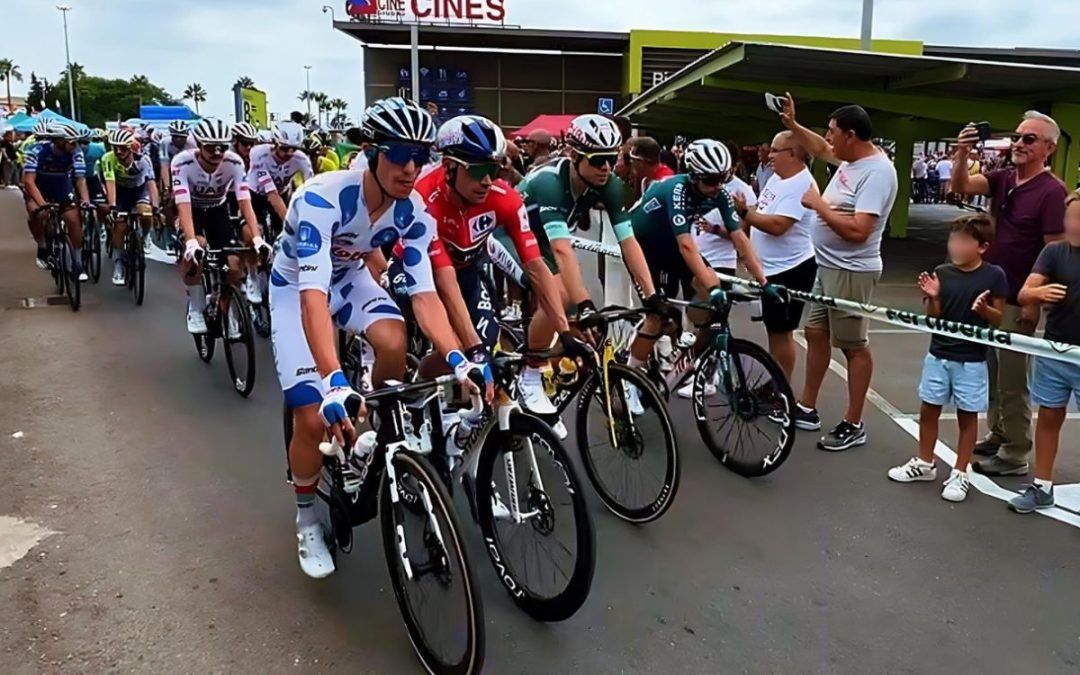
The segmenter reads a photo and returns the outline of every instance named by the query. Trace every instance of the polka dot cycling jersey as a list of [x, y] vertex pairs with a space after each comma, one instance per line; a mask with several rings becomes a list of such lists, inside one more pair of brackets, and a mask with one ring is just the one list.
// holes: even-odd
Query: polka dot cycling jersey
[[270, 283], [280, 287], [293, 286], [302, 291], [313, 289], [327, 292], [345, 281], [350, 272], [362, 267], [364, 257], [371, 252], [401, 240], [404, 248], [403, 257], [406, 289], [410, 295], [435, 290], [430, 260], [426, 254], [436, 230], [435, 222], [426, 209], [422, 198], [414, 191], [409, 198], [398, 200], [372, 224], [362, 190], [365, 171], [338, 171], [319, 175], [306, 183], [294, 196], [289, 206], [282, 233], [279, 237]]

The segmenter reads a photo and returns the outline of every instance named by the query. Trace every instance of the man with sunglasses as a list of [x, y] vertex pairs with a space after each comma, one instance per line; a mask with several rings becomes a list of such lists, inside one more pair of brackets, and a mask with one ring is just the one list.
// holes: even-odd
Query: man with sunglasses
[[129, 220], [117, 220], [113, 229], [113, 260], [114, 270], [112, 280], [113, 285], [121, 286], [126, 283], [124, 264], [124, 238], [132, 216], [136, 216], [145, 236], [152, 224], [152, 214], [158, 209], [160, 202], [151, 159], [146, 154], [134, 152], [135, 139], [131, 132], [124, 129], [115, 129], [109, 135], [110, 150], [101, 161], [102, 174], [105, 186], [107, 207], [112, 212], [120, 211], [129, 214]]
[[[1000, 328], [1028, 335], [1033, 334], [1039, 321], [1039, 305], [1019, 306], [1018, 295], [1045, 245], [1063, 239], [1066, 187], [1051, 171], [1047, 164], [1056, 149], [1061, 131], [1054, 119], [1036, 111], [1027, 111], [1011, 138], [1011, 167], [993, 170], [984, 175], [971, 175], [968, 169], [970, 152], [980, 139], [976, 126], [971, 123], [961, 131], [955, 151], [955, 164], [950, 183], [951, 190], [960, 195], [989, 196], [995, 224], [995, 238], [983, 259], [1004, 268], [1009, 285], [1009, 291]], [[993, 476], [1027, 475], [1028, 457], [1032, 447], [1027, 355], [1005, 350], [992, 350], [988, 357], [990, 385], [989, 435], [975, 446], [974, 453], [986, 457], [971, 466], [977, 472]]]
[[[191, 132], [198, 149], [182, 151], [172, 161], [172, 188], [185, 245], [180, 269], [188, 293], [187, 324], [190, 334], [204, 334], [207, 330], [204, 314], [206, 298], [201, 287], [201, 258], [206, 247], [217, 249], [228, 246], [236, 239], [237, 234], [232, 223], [226, 202], [226, 194], [235, 193], [244, 222], [244, 241], [250, 241], [259, 232], [241, 159], [229, 149], [231, 130], [223, 121], [205, 117]], [[238, 286], [242, 275], [237, 256], [229, 256], [229, 283]], [[229, 336], [238, 333], [238, 327], [232, 324], [230, 313]]]
[[[542, 256], [550, 271], [561, 280], [564, 307], [567, 301], [576, 307], [579, 318], [595, 312], [595, 307], [585, 286], [575, 250], [571, 244], [572, 232], [582, 214], [599, 205], [606, 211], [621, 249], [623, 260], [647, 306], [665, 314], [667, 309], [655, 289], [643, 252], [634, 235], [629, 216], [624, 208], [624, 184], [613, 172], [623, 137], [612, 120], [597, 114], [586, 114], [573, 119], [567, 134], [568, 155], [531, 172], [517, 187], [525, 203], [532, 230], [537, 239]], [[520, 389], [524, 406], [535, 414], [550, 416], [558, 412], [544, 391], [539, 362], [524, 368]], [[534, 336], [537, 341], [551, 343], [556, 327], [548, 321], [533, 321], [538, 325]]]
[[[89, 198], [85, 178], [86, 172], [84, 154], [79, 146], [80, 132], [72, 123], [49, 122], [43, 130], [47, 136], [37, 135], [41, 140], [27, 150], [23, 172], [24, 193], [31, 231], [37, 245], [36, 263], [40, 269], [48, 269], [48, 253], [44, 237], [45, 222], [42, 216], [42, 208], [50, 203], [60, 205], [73, 250], [73, 264], [80, 275], [80, 281], [86, 281], [89, 277], [81, 270], [82, 220], [78, 205], [89, 206]], [[77, 194], [79, 201], [74, 201]]]
[[232, 130], [232, 149], [244, 162], [245, 171], [250, 170], [250, 157], [252, 148], [257, 144], [258, 136], [258, 131], [251, 123], [245, 122], [238, 122], [233, 125]]
[[304, 573], [318, 579], [335, 571], [315, 502], [317, 484], [324, 459], [317, 448], [328, 430], [344, 447], [351, 447], [356, 434], [346, 410], [350, 402], [363, 403], [343, 374], [337, 351], [337, 328], [362, 335], [377, 354], [371, 378], [375, 387], [404, 376], [406, 364], [406, 328], [399, 308], [366, 267], [370, 255], [382, 265], [380, 249], [401, 240], [404, 283], [419, 326], [461, 382], [475, 391], [475, 379], [484, 382], [481, 371], [465, 357], [435, 288], [428, 252], [437, 226], [414, 187], [421, 168], [429, 161], [436, 130], [429, 114], [411, 101], [393, 97], [376, 102], [366, 111], [375, 151], [369, 171], [335, 171], [308, 180], [291, 201], [271, 273], [270, 300], [276, 366], [288, 408], [292, 411], [294, 431], [288, 453], [295, 494], [298, 559]]

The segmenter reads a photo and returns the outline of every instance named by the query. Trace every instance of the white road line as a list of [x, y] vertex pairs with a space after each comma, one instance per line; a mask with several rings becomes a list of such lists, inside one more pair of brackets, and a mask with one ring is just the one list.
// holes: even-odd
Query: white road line
[[0, 570], [10, 566], [23, 557], [42, 540], [55, 533], [50, 530], [33, 523], [9, 516], [0, 516]]
[[[939, 419], [944, 420], [952, 421], [957, 419], [957, 414], [954, 412], [942, 412]], [[1068, 412], [1066, 415], [1066, 420], [1080, 420], [1080, 412]], [[900, 418], [919, 420], [919, 413], [903, 413]], [[981, 420], [987, 419], [986, 413], [980, 413], [977, 417]], [[1038, 411], [1033, 411], [1032, 415], [1034, 420], [1038, 418]]]
[[[918, 421], [896, 407], [872, 388], [867, 392], [867, 400], [888, 416], [902, 429], [917, 441], [919, 436], [919, 428]], [[1001, 487], [989, 478], [969, 469], [968, 474], [971, 485], [985, 495], [1007, 502], [1019, 494]], [[1062, 507], [1056, 506], [1049, 509], [1036, 511], [1041, 515], [1080, 528], [1080, 515]], [[948, 446], [939, 440], [935, 448], [935, 455], [950, 467], [954, 466], [957, 454]], [[829, 368], [847, 383], [847, 369], [831, 358]], [[1055, 486], [1055, 495], [1063, 488], [1071, 499], [1075, 491], [1072, 486]], [[796, 333], [795, 340], [805, 351], [806, 345], [804, 337]], [[883, 467], [883, 480], [885, 480]]]

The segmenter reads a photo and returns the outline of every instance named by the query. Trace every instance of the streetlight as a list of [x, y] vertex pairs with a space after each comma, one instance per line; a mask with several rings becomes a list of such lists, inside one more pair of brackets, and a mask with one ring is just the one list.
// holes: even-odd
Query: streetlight
[[310, 71], [313, 66], [307, 65], [304, 66], [306, 73], [306, 80], [307, 108], [307, 112], [309, 119], [311, 115], [311, 100]]
[[870, 51], [872, 48], [872, 30], [873, 18], [874, 0], [863, 0], [862, 21], [861, 26], [860, 49], [864, 51]]
[[332, 23], [336, 23], [336, 19], [335, 12], [333, 7], [328, 5], [322, 5], [322, 13], [325, 14], [329, 11], [332, 19]]
[[65, 45], [69, 91], [69, 105], [70, 107], [69, 114], [74, 121], [75, 117], [74, 88], [73, 84], [74, 74], [71, 67], [70, 51], [69, 47], [67, 22], [66, 18], [67, 14], [72, 8], [65, 5], [59, 5], [55, 8], [62, 12], [63, 18]]

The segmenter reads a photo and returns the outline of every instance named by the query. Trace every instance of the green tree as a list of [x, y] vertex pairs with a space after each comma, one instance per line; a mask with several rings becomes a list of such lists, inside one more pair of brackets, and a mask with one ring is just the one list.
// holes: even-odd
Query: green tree
[[312, 95], [312, 99], [317, 105], [318, 121], [321, 127], [323, 119], [323, 113], [328, 111], [330, 109], [328, 105], [329, 97], [326, 93], [321, 92], [317, 92]]
[[240, 76], [233, 86], [236, 87], [250, 89], [255, 89], [255, 84], [253, 79], [247, 76]]
[[196, 109], [196, 114], [199, 114], [200, 107], [200, 103], [205, 102], [207, 95], [206, 91], [200, 83], [193, 83], [188, 85], [183, 94], [183, 99], [193, 101]]
[[[123, 119], [139, 116], [139, 106], [150, 104], [174, 105], [179, 102], [163, 89], [155, 85], [145, 76], [137, 75], [128, 80], [103, 78], [90, 75], [78, 76], [79, 71], [73, 68], [79, 86], [78, 94], [79, 121], [93, 127], [102, 127], [107, 120]], [[51, 105], [56, 99], [65, 100], [67, 95], [67, 81], [65, 76], [53, 86], [43, 79], [39, 82], [42, 104]], [[35, 86], [32, 74], [28, 104], [37, 107], [46, 107], [37, 103], [34, 94]]]
[[46, 78], [38, 78], [33, 71], [30, 77], [30, 85], [27, 96], [27, 105], [28, 111], [37, 110], [41, 110], [48, 107], [46, 103], [49, 99], [52, 87]]
[[23, 79], [22, 74], [18, 66], [10, 59], [0, 59], [0, 81], [6, 82], [6, 90], [7, 106], [9, 113], [13, 113], [13, 107], [11, 93], [11, 82], [13, 79], [22, 83]]

